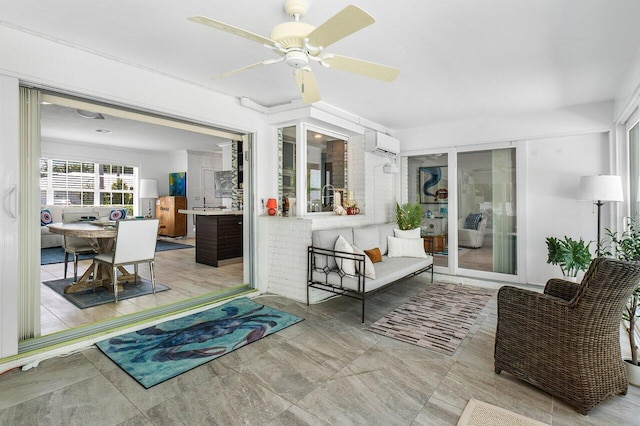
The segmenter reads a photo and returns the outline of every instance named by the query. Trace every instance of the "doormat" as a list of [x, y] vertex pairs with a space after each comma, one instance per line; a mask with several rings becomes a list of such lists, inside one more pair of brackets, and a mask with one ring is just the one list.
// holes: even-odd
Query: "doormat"
[[[65, 252], [63, 247], [53, 247], [49, 248], [41, 248], [41, 265], [45, 265], [59, 263], [63, 263], [64, 261]], [[190, 245], [170, 242], [158, 239], [156, 247], [156, 252], [181, 249], [194, 248], [194, 246]], [[97, 254], [93, 253], [89, 253], [87, 254], [79, 254], [77, 259], [81, 260], [92, 259]], [[69, 256], [69, 263], [72, 264], [73, 260], [72, 256]]]
[[205, 311], [169, 321], [147, 328], [108, 339], [97, 343], [98, 348], [145, 388], [149, 388], [239, 348], [299, 322], [303, 319], [280, 310], [256, 303], [245, 297]]
[[453, 355], [468, 332], [479, 314], [496, 290], [451, 283], [436, 282], [367, 328], [369, 331], [449, 355]]
[[[103, 304], [114, 303], [115, 299], [113, 292], [104, 287], [96, 287], [95, 292], [91, 289], [82, 292], [65, 294], [63, 289], [74, 282], [72, 276], [71, 278], [46, 281], [42, 283], [50, 288], [80, 309], [83, 309]], [[139, 278], [140, 280], [137, 285], [132, 282], [128, 282], [122, 283], [123, 287], [123, 291], [118, 291], [118, 301], [134, 298], [153, 293], [152, 285], [151, 281], [143, 278]], [[159, 292], [169, 290], [170, 288], [156, 282], [156, 293]]]
[[459, 420], [456, 426], [482, 426], [486, 425], [499, 426], [548, 426], [548, 424], [529, 418], [497, 406], [486, 403], [472, 398], [468, 403]]

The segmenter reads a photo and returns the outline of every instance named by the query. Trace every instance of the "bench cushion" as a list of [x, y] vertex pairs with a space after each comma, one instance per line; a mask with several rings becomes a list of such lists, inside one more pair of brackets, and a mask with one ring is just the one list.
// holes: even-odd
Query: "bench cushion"
[[[370, 292], [413, 273], [418, 270], [424, 269], [433, 263], [433, 258], [429, 256], [423, 259], [417, 258], [389, 258], [383, 255], [383, 261], [375, 264], [376, 279], [365, 279], [365, 285], [364, 292]], [[341, 278], [337, 273], [331, 273], [327, 275], [322, 272], [317, 271], [313, 271], [312, 277], [314, 281], [321, 283], [327, 283], [336, 286], [341, 286], [346, 289], [354, 291], [362, 291], [358, 286], [358, 277], [348, 275]]]

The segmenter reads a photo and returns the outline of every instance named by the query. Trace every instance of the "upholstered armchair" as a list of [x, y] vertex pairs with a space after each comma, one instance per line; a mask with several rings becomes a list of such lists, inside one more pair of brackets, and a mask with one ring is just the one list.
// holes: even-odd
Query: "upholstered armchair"
[[498, 319], [495, 346], [495, 370], [498, 374], [504, 370], [570, 404], [583, 414], [587, 414], [593, 407], [610, 396], [617, 394], [626, 394], [628, 384], [620, 350], [619, 329], [623, 307], [640, 280], [640, 263], [625, 262], [606, 258], [597, 258], [591, 264], [581, 283], [577, 284], [559, 279], [550, 279], [544, 290], [544, 294], [508, 286], [502, 287], [498, 293]]
[[477, 214], [481, 219], [475, 223], [476, 227], [469, 227], [466, 217], [458, 220], [458, 245], [462, 247], [478, 248], [482, 247], [487, 226], [488, 221], [486, 215], [482, 214]]

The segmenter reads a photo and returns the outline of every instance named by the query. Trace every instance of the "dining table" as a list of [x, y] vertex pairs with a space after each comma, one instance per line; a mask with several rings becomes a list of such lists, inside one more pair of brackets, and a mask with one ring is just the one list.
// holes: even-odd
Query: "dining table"
[[[105, 222], [101, 221], [92, 221], [90, 222], [54, 223], [47, 225], [51, 233], [59, 234], [65, 236], [79, 237], [85, 239], [95, 250], [98, 254], [112, 252], [117, 232], [116, 222], [112, 221]], [[92, 279], [93, 269], [93, 265], [84, 272], [78, 280], [70, 284], [63, 289], [65, 294], [82, 292], [97, 286], [102, 286], [113, 292], [113, 273], [112, 269], [99, 264], [98, 269], [97, 276]], [[122, 290], [121, 285], [122, 282], [135, 281], [136, 277], [128, 271], [124, 267], [120, 266], [118, 270], [122, 275], [118, 277], [119, 292]]]

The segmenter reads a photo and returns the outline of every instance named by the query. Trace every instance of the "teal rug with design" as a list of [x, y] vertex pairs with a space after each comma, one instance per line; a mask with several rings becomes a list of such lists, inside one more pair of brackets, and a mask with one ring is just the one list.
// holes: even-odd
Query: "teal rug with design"
[[127, 373], [147, 389], [264, 337], [300, 322], [303, 318], [257, 303], [245, 297], [233, 300], [222, 305], [208, 310], [159, 324], [154, 326], [101, 341], [95, 345], [110, 358]]

